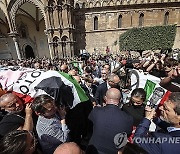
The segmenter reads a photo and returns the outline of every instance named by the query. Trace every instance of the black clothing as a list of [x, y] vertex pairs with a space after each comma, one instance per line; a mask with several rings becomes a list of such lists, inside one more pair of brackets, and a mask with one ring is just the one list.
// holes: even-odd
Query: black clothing
[[103, 105], [104, 99], [104, 97], [108, 89], [107, 86], [107, 82], [103, 82], [105, 83], [100, 84], [97, 88], [95, 95], [95, 99], [97, 104]]
[[150, 73], [151, 75], [161, 78], [162, 77], [166, 77], [166, 72], [163, 70], [159, 70], [155, 68], [151, 70]]
[[125, 111], [125, 112], [133, 117], [133, 126], [138, 126], [139, 124], [143, 119], [145, 115], [145, 105], [137, 106], [135, 106], [129, 103], [128, 103], [124, 105], [123, 104], [122, 110]]
[[17, 130], [19, 127], [24, 125], [24, 118], [22, 116], [15, 114], [7, 114], [0, 122], [0, 135], [3, 136], [10, 132], [14, 130]]
[[117, 150], [114, 143], [114, 138], [116, 134], [120, 133], [125, 132], [129, 135], [131, 134], [133, 125], [133, 121], [132, 117], [120, 109], [118, 106], [114, 105], [108, 105], [104, 107], [95, 107], [91, 112], [89, 116], [89, 118], [93, 123], [93, 133], [91, 138], [89, 144], [88, 148], [87, 153], [94, 152], [93, 154], [97, 153], [94, 151], [98, 151], [98, 153], [111, 154], [117, 154]]

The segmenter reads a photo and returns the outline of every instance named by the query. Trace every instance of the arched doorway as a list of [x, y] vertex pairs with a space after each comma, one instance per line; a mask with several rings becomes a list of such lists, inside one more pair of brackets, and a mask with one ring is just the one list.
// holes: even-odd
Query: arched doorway
[[31, 58], [35, 58], [34, 51], [33, 53], [33, 48], [29, 45], [28, 44], [25, 48], [25, 53], [26, 59]]

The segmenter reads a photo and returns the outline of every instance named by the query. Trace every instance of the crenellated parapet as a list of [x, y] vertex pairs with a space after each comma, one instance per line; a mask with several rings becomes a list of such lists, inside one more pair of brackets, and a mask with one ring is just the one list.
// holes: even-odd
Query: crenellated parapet
[[107, 7], [117, 6], [126, 5], [130, 5], [147, 4], [154, 4], [169, 3], [180, 2], [180, 0], [77, 0], [74, 2], [74, 6], [76, 9], [85, 8], [90, 8]]

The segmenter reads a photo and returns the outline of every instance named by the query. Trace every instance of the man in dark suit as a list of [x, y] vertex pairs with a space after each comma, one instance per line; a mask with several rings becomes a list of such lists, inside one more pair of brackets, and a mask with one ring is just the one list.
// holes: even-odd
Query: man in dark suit
[[[134, 142], [137, 143], [147, 151], [148, 153], [153, 154], [179, 154], [180, 152], [180, 92], [174, 92], [170, 94], [169, 98], [163, 105], [159, 107], [160, 112], [161, 110], [161, 116], [160, 114], [161, 119], [159, 118], [154, 119], [154, 122], [159, 126], [164, 129], [164, 133], [155, 132], [150, 134], [148, 132], [151, 121], [153, 118], [155, 114], [155, 109], [152, 109], [149, 107], [146, 108], [146, 115], [142, 122], [137, 128], [135, 135]], [[143, 138], [145, 141], [145, 138], [147, 142], [143, 142]], [[164, 120], [162, 122], [161, 118], [162, 119]]]
[[98, 104], [102, 106], [104, 105], [102, 104], [106, 102], [104, 102], [104, 97], [108, 89], [112, 88], [116, 88], [120, 90], [119, 84], [120, 82], [120, 77], [119, 79], [118, 75], [114, 74], [110, 74], [108, 77], [107, 81], [99, 85], [96, 91], [95, 96], [96, 104]]
[[121, 98], [121, 94], [119, 90], [115, 88], [110, 88], [106, 93], [105, 99], [106, 105], [105, 107], [95, 107], [91, 112], [89, 116], [89, 118], [93, 123], [93, 133], [88, 146], [87, 153], [96, 154], [117, 154], [117, 150], [113, 141], [116, 134], [124, 132], [131, 135], [133, 123], [133, 120], [131, 116], [127, 114], [118, 107]]

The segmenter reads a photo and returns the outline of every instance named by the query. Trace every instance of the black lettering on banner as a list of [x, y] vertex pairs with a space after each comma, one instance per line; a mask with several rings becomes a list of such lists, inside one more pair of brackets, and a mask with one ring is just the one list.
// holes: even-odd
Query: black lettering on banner
[[135, 79], [134, 79], [136, 82], [132, 84], [131, 83], [131, 88], [129, 89], [133, 90], [131, 89], [135, 89], [139, 87], [139, 75], [137, 71], [138, 70], [132, 70], [128, 73], [131, 73], [129, 74], [130, 78], [130, 80], [132, 75], [135, 76]]
[[32, 72], [31, 76], [34, 78], [36, 78], [40, 76], [41, 74], [41, 72]]
[[35, 80], [31, 81], [27, 80], [24, 81], [29, 83], [29, 87]]
[[25, 85], [21, 85], [23, 86], [20, 86], [20, 90], [23, 94], [27, 94], [29, 92], [29, 88]]

